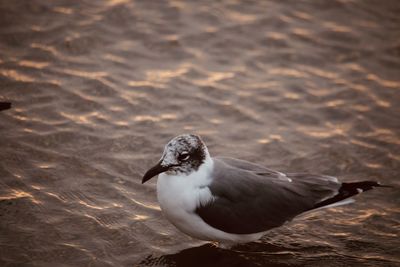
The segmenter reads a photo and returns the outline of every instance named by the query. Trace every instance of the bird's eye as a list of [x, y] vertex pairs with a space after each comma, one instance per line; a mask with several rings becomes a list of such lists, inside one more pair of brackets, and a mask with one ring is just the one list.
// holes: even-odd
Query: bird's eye
[[182, 153], [178, 156], [178, 160], [180, 161], [184, 161], [188, 160], [190, 156], [188, 152], [184, 152]]

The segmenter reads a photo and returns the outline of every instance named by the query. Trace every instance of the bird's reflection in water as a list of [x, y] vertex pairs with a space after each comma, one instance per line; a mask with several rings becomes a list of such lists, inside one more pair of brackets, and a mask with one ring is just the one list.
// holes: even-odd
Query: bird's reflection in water
[[[139, 266], [174, 266], [178, 267], [189, 266], [195, 267], [196, 266], [217, 266], [215, 267], [228, 266], [230, 267], [239, 266], [251, 267], [256, 266], [264, 266], [275, 267], [288, 266], [288, 263], [281, 263], [293, 257], [294, 251], [290, 249], [266, 243], [251, 242], [251, 243], [236, 246], [231, 249], [222, 249], [212, 244], [207, 244], [197, 247], [189, 248], [181, 251], [175, 254], [164, 255], [159, 257], [149, 256], [141, 262]], [[276, 256], [271, 257], [271, 254]]]

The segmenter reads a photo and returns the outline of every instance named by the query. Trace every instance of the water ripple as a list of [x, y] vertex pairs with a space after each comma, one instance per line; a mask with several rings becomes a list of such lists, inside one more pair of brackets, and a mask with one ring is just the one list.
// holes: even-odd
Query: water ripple
[[0, 101], [12, 102], [12, 109], [1, 111], [0, 195], [1, 265], [129, 266], [288, 266], [399, 266], [399, 193], [395, 190], [376, 190], [359, 196], [355, 204], [314, 213], [270, 232], [259, 241], [231, 250], [223, 250], [188, 237], [178, 231], [163, 217], [156, 198], [155, 180], [141, 186], [141, 176], [158, 159], [166, 140], [183, 132], [194, 132], [202, 135], [212, 154], [238, 157], [284, 171], [307, 171], [339, 176], [344, 181], [371, 179], [397, 186], [400, 166], [399, 142], [399, 44], [398, 40], [399, 10], [396, 2], [335, 1], [317, 2], [254, 1], [249, 4], [239, 1], [214, 1], [202, 2], [117, 0], [73, 3], [35, 1], [0, 3]]

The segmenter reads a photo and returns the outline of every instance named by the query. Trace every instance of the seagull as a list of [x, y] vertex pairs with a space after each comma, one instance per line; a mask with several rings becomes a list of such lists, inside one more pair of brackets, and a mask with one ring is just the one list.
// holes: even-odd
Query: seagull
[[374, 181], [365, 181], [348, 183], [340, 182], [336, 177], [304, 173], [283, 173], [243, 160], [225, 157], [211, 157], [205, 144], [198, 135], [190, 134], [184, 134], [174, 138], [166, 144], [161, 158], [158, 163], [144, 174], [142, 184], [158, 174], [157, 197], [163, 213], [168, 220], [182, 232], [192, 237], [202, 240], [216, 242], [223, 248], [229, 248], [239, 243], [251, 242], [259, 239], [269, 230], [290, 221], [295, 217], [303, 213], [319, 209], [347, 204], [353, 201], [351, 197], [375, 187], [386, 187]]

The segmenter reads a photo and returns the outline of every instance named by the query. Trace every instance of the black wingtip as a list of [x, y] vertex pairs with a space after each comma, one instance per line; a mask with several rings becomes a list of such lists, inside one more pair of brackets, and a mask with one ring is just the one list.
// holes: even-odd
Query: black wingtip
[[367, 191], [372, 189], [375, 187], [383, 187], [392, 188], [392, 186], [388, 185], [383, 185], [378, 182], [374, 181], [360, 181], [362, 182], [343, 183], [342, 184], [342, 188], [341, 186], [340, 190], [351, 192], [354, 191], [357, 191], [357, 189], [362, 189], [360, 190]]
[[329, 205], [343, 200], [359, 194], [365, 191], [371, 190], [375, 187], [383, 187], [392, 188], [393, 186], [386, 185], [382, 185], [378, 182], [374, 181], [362, 181], [360, 182], [342, 183], [342, 184], [337, 194], [331, 198], [325, 200], [316, 204], [315, 205], [312, 209], [314, 209]]
[[0, 102], [0, 111], [10, 109], [12, 105], [11, 102]]

